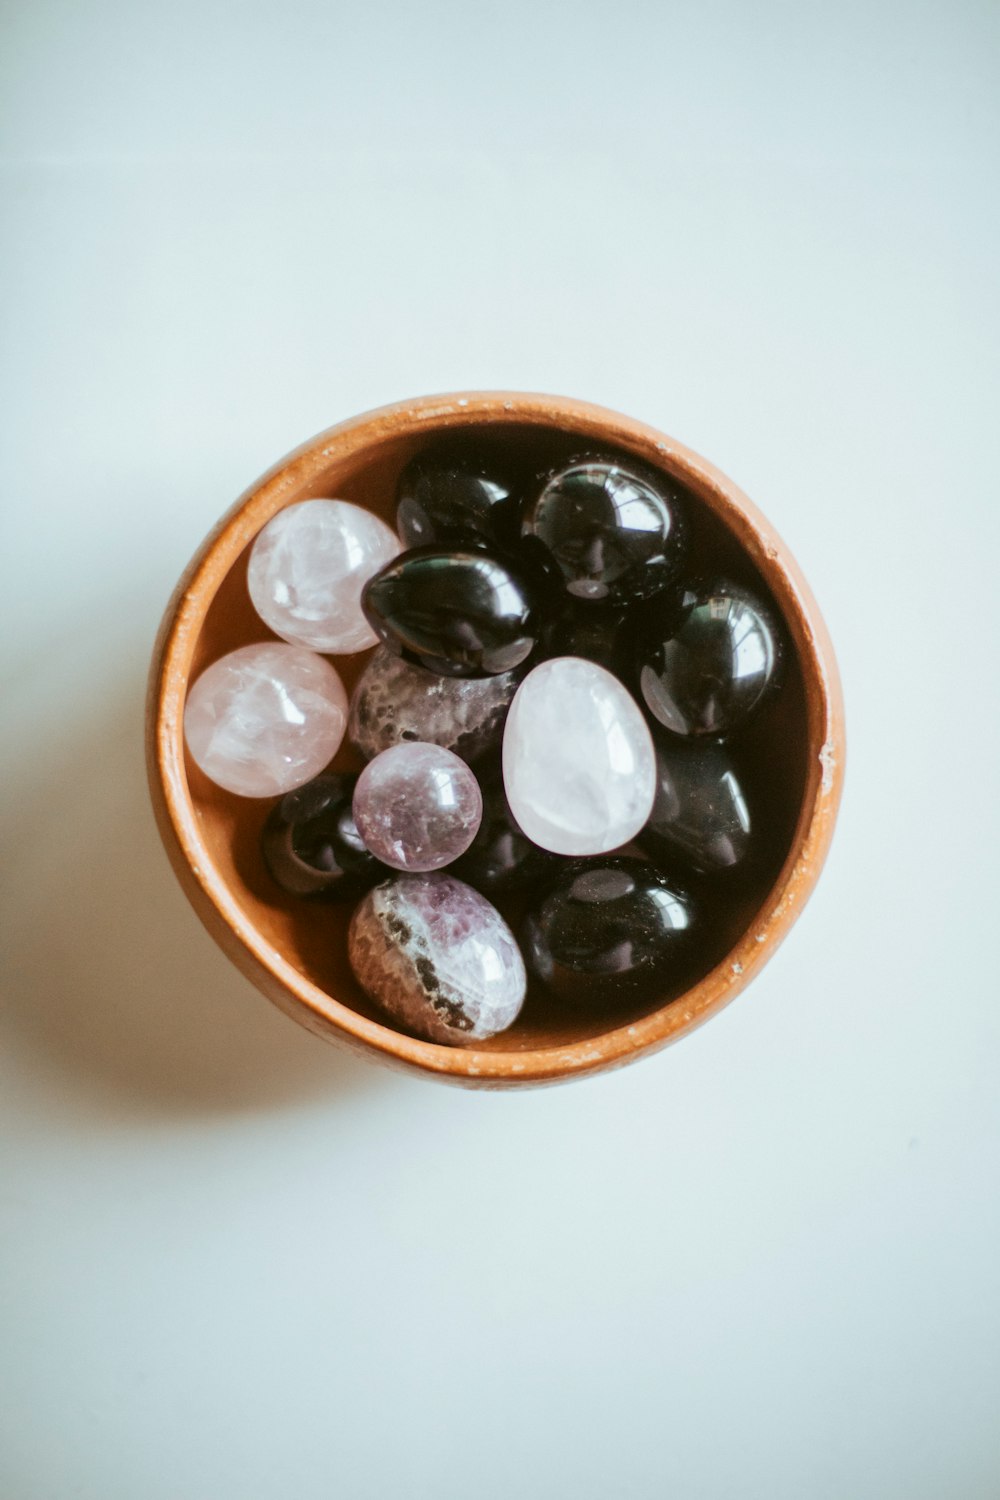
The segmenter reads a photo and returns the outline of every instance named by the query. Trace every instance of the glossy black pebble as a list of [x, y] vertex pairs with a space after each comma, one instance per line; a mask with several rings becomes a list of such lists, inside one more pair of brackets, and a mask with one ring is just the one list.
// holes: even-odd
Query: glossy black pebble
[[749, 589], [721, 578], [652, 603], [640, 633], [639, 658], [639, 688], [649, 710], [662, 726], [680, 736], [723, 736], [744, 723], [778, 680], [781, 650], [778, 629], [772, 613]]
[[365, 848], [355, 825], [351, 808], [356, 777], [328, 773], [283, 796], [270, 813], [261, 834], [261, 853], [271, 877], [282, 890], [292, 895], [336, 900], [357, 898], [390, 872]]
[[689, 899], [649, 863], [623, 855], [571, 863], [529, 911], [522, 928], [522, 951], [530, 971], [568, 1003], [586, 1006], [655, 996], [670, 979], [685, 951], [693, 913]]
[[419, 454], [404, 468], [397, 486], [397, 530], [407, 548], [435, 544], [514, 544], [518, 531], [518, 501], [512, 484], [490, 460], [455, 444]]
[[682, 502], [667, 478], [650, 478], [622, 464], [607, 460], [585, 459], [573, 463], [549, 477], [537, 498], [524, 514], [522, 533], [541, 541], [561, 572], [568, 594], [581, 599], [625, 602], [650, 596], [665, 586], [675, 575], [682, 547]]
[[483, 815], [479, 830], [469, 849], [448, 870], [489, 897], [527, 889], [552, 876], [565, 861], [532, 843], [520, 829], [512, 815], [505, 795], [501, 767], [497, 765], [479, 763], [474, 766], [483, 796]]
[[537, 637], [536, 615], [525, 582], [504, 561], [484, 551], [448, 551], [437, 548], [421, 548], [404, 553], [381, 570], [366, 584], [362, 597], [363, 612], [378, 635], [397, 654], [442, 675], [471, 677], [496, 675], [518, 667], [532, 653]]
[[746, 799], [727, 750], [712, 744], [689, 745], [679, 741], [671, 745], [656, 745], [657, 789], [651, 817], [636, 840], [652, 859], [667, 866], [708, 875], [735, 868], [744, 862], [751, 847], [751, 821]]

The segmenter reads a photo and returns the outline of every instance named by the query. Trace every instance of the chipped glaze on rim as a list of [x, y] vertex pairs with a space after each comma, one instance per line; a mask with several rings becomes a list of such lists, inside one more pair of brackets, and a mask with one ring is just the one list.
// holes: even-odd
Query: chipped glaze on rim
[[[420, 398], [383, 407], [331, 427], [278, 462], [236, 502], [198, 550], [167, 607], [154, 650], [147, 703], [147, 771], [158, 828], [180, 883], [206, 928], [246, 976], [275, 1003], [309, 1029], [376, 1060], [469, 1086], [491, 1088], [559, 1081], [619, 1066], [676, 1040], [725, 1007], [763, 967], [792, 926], [816, 883], [831, 841], [842, 789], [845, 753], [843, 707], [835, 658], [820, 612], [792, 556], [771, 525], [736, 485], [705, 459], [651, 427], [610, 410], [573, 399], [521, 393], [468, 392]], [[753, 923], [718, 965], [684, 994], [640, 1020], [569, 1045], [514, 1052], [479, 1051], [424, 1042], [360, 1015], [305, 978], [249, 921], [217, 869], [202, 837], [188, 786], [183, 739], [183, 708], [194, 652], [206, 614], [223, 579], [264, 523], [331, 463], [377, 448], [384, 440], [417, 434], [423, 426], [462, 426], [470, 420], [553, 427], [628, 450], [681, 479], [726, 523], [763, 575], [781, 609], [804, 675], [809, 761], [804, 797], [788, 856]]]

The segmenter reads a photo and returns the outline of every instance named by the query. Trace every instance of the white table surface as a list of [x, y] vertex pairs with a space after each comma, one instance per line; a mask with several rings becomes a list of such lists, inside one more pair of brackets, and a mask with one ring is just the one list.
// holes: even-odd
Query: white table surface
[[[1000, 981], [998, 977], [998, 165], [1000, 10], [982, 3], [522, 5], [34, 1], [7, 9], [3, 51], [3, 510], [5, 939], [0, 1150], [0, 1492], [5, 1500], [424, 1500], [757, 1500], [975, 1500], [1000, 1494]], [[327, 424], [387, 400], [462, 387], [543, 390], [582, 396], [649, 420], [715, 460], [761, 504], [799, 558], [826, 613], [845, 675], [851, 762], [838, 840], [810, 909], [753, 990], [689, 1040], [618, 1075], [520, 1095], [470, 1095], [352, 1061], [294, 1027], [242, 981], [205, 936], [168, 871], [147, 807], [141, 759], [142, 681], [158, 617], [181, 568], [217, 515], [274, 458]]]

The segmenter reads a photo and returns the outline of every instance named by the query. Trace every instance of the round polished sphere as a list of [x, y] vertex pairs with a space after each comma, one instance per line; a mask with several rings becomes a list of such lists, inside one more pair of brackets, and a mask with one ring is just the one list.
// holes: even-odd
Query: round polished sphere
[[512, 565], [484, 551], [447, 551], [435, 547], [411, 550], [386, 566], [366, 586], [362, 595], [365, 614], [376, 633], [390, 648], [405, 659], [444, 675], [476, 677], [505, 673], [521, 665], [533, 650], [537, 636], [536, 615], [527, 585]]
[[347, 723], [348, 701], [344, 686], [332, 665], [310, 650], [284, 643], [266, 642], [239, 648], [215, 662], [203, 672], [189, 692], [184, 714], [185, 739], [191, 756], [204, 773], [224, 789], [250, 798], [282, 794], [304, 784], [325, 768], [339, 749]]
[[452, 444], [416, 455], [403, 470], [397, 488], [397, 530], [407, 548], [428, 545], [483, 545], [513, 543], [517, 534], [517, 498], [509, 478], [502, 473], [491, 456], [479, 454], [467, 445]]
[[260, 846], [263, 859], [272, 879], [287, 894], [304, 897], [320, 897], [331, 900], [354, 899], [387, 874], [386, 867], [366, 849], [353, 819], [352, 802], [356, 776], [328, 773], [285, 795], [272, 810], [262, 830]]
[[667, 729], [679, 736], [724, 736], [744, 723], [778, 681], [781, 654], [780, 637], [772, 611], [748, 588], [721, 578], [703, 585], [693, 585], [678, 596], [653, 601], [642, 629], [639, 654], [639, 685], [649, 712]]
[[649, 863], [629, 857], [616, 856], [605, 859], [573, 862], [540, 897], [525, 916], [521, 945], [529, 971], [570, 1004], [591, 1005], [642, 998], [657, 993], [670, 978], [683, 954], [692, 918], [690, 899]]
[[674, 487], [660, 474], [654, 480], [619, 462], [592, 459], [575, 462], [551, 476], [523, 518], [522, 533], [541, 542], [561, 572], [567, 592], [578, 599], [624, 602], [647, 597], [665, 586], [676, 572], [682, 544], [681, 505]]
[[443, 868], [464, 853], [476, 835], [482, 815], [482, 797], [476, 776], [457, 755], [439, 746], [421, 743], [404, 743], [389, 748], [372, 759], [358, 777], [353, 799], [354, 820], [367, 849], [390, 868], [411, 872], [425, 872]]
[[247, 573], [248, 590], [255, 608], [267, 625], [285, 640], [330, 654], [349, 654], [371, 647], [377, 640], [361, 609], [361, 594], [364, 584], [401, 550], [398, 538], [380, 519], [364, 509], [343, 500], [317, 499], [299, 502], [280, 511], [265, 525], [253, 543]]
[[707, 875], [732, 870], [744, 865], [751, 851], [752, 822], [748, 802], [730, 754], [723, 745], [680, 741], [656, 746], [657, 779], [656, 794], [649, 820], [636, 840], [657, 864]]

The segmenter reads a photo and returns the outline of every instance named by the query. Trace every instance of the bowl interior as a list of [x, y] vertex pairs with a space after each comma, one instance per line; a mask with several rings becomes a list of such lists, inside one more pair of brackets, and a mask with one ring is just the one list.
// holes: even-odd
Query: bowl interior
[[[709, 883], [678, 877], [698, 901], [703, 919], [701, 940], [671, 986], [652, 1002], [598, 1011], [571, 1010], [534, 985], [518, 1022], [507, 1032], [480, 1046], [483, 1051], [515, 1053], [588, 1041], [647, 1016], [674, 1000], [720, 963], [754, 923], [790, 853], [806, 791], [811, 749], [802, 661], [789, 629], [781, 690], [732, 746], [754, 819], [757, 850], [753, 868], [737, 878]], [[382, 1025], [390, 1024], [357, 986], [347, 962], [345, 938], [352, 904], [312, 903], [283, 895], [270, 881], [257, 850], [260, 830], [273, 801], [239, 798], [217, 787], [186, 757], [188, 785], [204, 844], [246, 921], [298, 971], [341, 1004]], [[410, 456], [439, 436], [432, 421], [422, 421], [419, 431], [385, 432], [363, 450], [340, 455], [333, 444], [329, 463], [282, 493], [283, 505], [311, 497], [340, 497], [366, 507], [394, 526], [396, 477]], [[783, 610], [751, 554], [709, 502], [704, 480], [671, 455], [663, 455], [659, 464], [689, 491], [690, 555], [696, 571], [724, 572], [759, 591], [782, 617]], [[246, 585], [249, 542], [223, 579], [206, 611], [194, 648], [189, 683], [212, 661], [243, 644], [275, 638], [252, 609]], [[556, 425], [479, 422], [472, 415], [462, 427], [462, 438], [489, 448], [525, 474], [597, 446], [629, 456], [621, 445], [584, 439]], [[367, 657], [332, 657], [350, 692]], [[333, 764], [335, 769], [358, 770], [362, 763], [346, 743]], [[498, 903], [516, 930], [520, 913], [516, 902]]]

